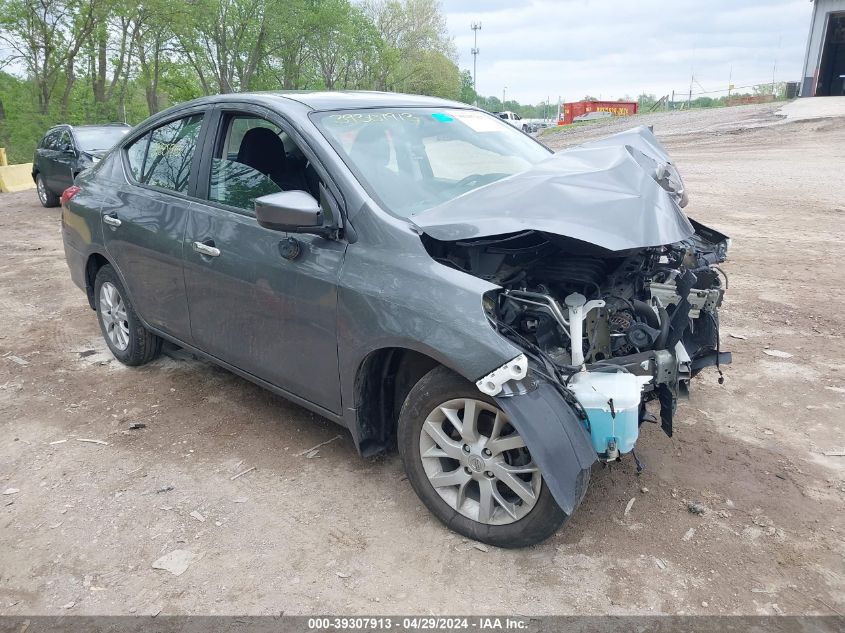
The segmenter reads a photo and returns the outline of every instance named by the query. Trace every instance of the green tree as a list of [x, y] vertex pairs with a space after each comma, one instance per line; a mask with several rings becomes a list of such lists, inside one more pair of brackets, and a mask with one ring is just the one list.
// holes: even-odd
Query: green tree
[[266, 89], [389, 89], [473, 101], [470, 79], [458, 69], [453, 45], [437, 0], [265, 0], [0, 0], [0, 69], [7, 68], [12, 74], [0, 74], [0, 138], [16, 161], [28, 158], [45, 129], [56, 122], [91, 123], [121, 120], [136, 123], [170, 105], [205, 94]]
[[23, 65], [37, 88], [38, 109], [41, 114], [47, 114], [59, 84], [63, 84], [61, 111], [66, 113], [71, 91], [76, 78], [75, 71], [76, 56], [96, 27], [102, 0], [40, 0], [36, 2], [28, 0], [0, 0], [0, 42], [4, 42], [13, 52], [6, 62], [18, 61]]
[[462, 70], [460, 74], [460, 101], [469, 104], [474, 104], [477, 99], [477, 94], [474, 88], [472, 75], [469, 70]]
[[423, 51], [408, 65], [409, 75], [405, 80], [403, 90], [407, 92], [430, 95], [449, 99], [458, 100], [461, 95], [460, 74], [457, 66], [440, 51]]
[[[419, 71], [418, 57], [428, 52], [437, 52], [454, 63], [456, 55], [453, 42], [448, 34], [445, 18], [440, 12], [438, 0], [365, 0], [363, 7], [365, 13], [371, 19], [384, 43], [381, 61], [381, 68], [377, 78], [377, 88], [385, 90], [409, 91], [414, 81], [409, 82], [413, 74]], [[430, 61], [442, 65], [442, 58], [430, 56]]]

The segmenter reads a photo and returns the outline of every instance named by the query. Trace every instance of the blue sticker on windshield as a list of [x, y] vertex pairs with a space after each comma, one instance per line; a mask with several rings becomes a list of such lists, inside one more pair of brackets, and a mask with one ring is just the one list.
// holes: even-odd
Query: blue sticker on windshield
[[443, 122], [449, 122], [454, 121], [454, 117], [444, 113], [436, 112], [431, 114], [432, 117], [437, 120]]

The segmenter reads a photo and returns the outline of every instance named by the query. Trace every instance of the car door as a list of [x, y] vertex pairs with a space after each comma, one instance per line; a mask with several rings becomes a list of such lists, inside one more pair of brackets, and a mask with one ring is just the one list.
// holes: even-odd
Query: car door
[[105, 198], [101, 209], [105, 245], [110, 258], [118, 267], [137, 311], [150, 326], [190, 344], [190, 324], [184, 281], [182, 255], [184, 234], [190, 205], [189, 195], [193, 190], [198, 161], [195, 157], [203, 128], [204, 112], [200, 110], [181, 114], [143, 133], [127, 143], [121, 150], [126, 180]]
[[58, 159], [60, 153], [59, 148], [59, 141], [61, 134], [61, 129], [57, 129], [48, 132], [37, 151], [38, 157], [38, 170], [47, 188], [52, 191], [56, 191], [58, 187], [55, 180], [59, 164]]
[[53, 164], [52, 181], [51, 189], [56, 192], [60, 193], [73, 184], [74, 170], [77, 159], [77, 150], [74, 144], [69, 130], [63, 129], [59, 135], [58, 146]]
[[[284, 189], [307, 189], [306, 165], [298, 163], [282, 146], [294, 142], [282, 120], [258, 117], [253, 110], [220, 109], [208, 133], [197, 193], [206, 201], [191, 205], [184, 243], [185, 279], [194, 345], [219, 359], [292, 394], [337, 414], [341, 412], [336, 327], [337, 280], [346, 248], [345, 242], [309, 235], [289, 235], [259, 226], [254, 216], [254, 198]], [[315, 184], [326, 205], [336, 205], [337, 198], [326, 184]], [[246, 146], [244, 139], [264, 138], [262, 147]], [[308, 147], [300, 147], [312, 160]]]

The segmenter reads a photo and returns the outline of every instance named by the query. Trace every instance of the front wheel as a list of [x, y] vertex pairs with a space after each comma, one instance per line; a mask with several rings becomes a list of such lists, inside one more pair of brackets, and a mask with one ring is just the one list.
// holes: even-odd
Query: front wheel
[[467, 537], [500, 547], [523, 547], [542, 541], [554, 533], [568, 517], [555, 502], [524, 442], [504, 411], [472, 384], [444, 367], [437, 367], [427, 374], [412, 388], [400, 412], [398, 430], [398, 447], [410, 483], [427, 508], [448, 527]]
[[117, 360], [124, 364], [132, 366], [142, 365], [154, 359], [161, 351], [162, 339], [150, 332], [143, 326], [130, 301], [123, 285], [114, 269], [109, 265], [104, 265], [97, 273], [95, 281], [95, 292], [96, 310], [104, 340]]

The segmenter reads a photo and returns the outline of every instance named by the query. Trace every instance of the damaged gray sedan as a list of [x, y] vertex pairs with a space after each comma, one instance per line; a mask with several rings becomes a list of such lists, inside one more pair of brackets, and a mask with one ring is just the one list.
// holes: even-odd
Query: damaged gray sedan
[[62, 196], [64, 245], [73, 280], [86, 292], [109, 348], [120, 361], [136, 366], [154, 359], [167, 339], [348, 428], [359, 451], [367, 457], [397, 445], [411, 485], [430, 511], [450, 528], [471, 538], [507, 548], [529, 545], [550, 536], [572, 515], [585, 495], [594, 463], [631, 459], [641, 468], [634, 449], [643, 422], [658, 422], [671, 437], [676, 403], [699, 371], [731, 361], [720, 348], [718, 312], [726, 286], [719, 265], [726, 258], [727, 237], [686, 217], [687, 194], [675, 166], [648, 128], [639, 128], [556, 154], [491, 114], [439, 99], [380, 93], [263, 93], [210, 97], [178, 106], [145, 121]]

